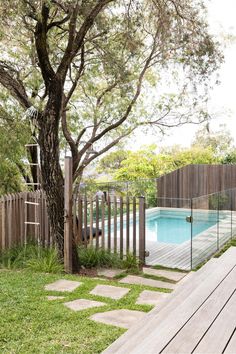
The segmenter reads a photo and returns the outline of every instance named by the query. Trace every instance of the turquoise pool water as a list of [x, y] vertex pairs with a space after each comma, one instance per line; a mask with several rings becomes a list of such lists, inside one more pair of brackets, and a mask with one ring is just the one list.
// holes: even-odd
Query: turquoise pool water
[[[176, 210], [166, 211], [157, 211], [159, 210], [146, 214], [146, 236], [147, 240], [160, 242], [167, 243], [180, 244], [191, 239], [191, 224], [186, 221], [186, 216], [190, 215], [190, 213]], [[211, 216], [204, 214], [203, 216], [199, 215], [195, 215], [193, 226], [193, 237], [200, 233], [212, 226], [216, 224], [216, 220], [215, 215]]]

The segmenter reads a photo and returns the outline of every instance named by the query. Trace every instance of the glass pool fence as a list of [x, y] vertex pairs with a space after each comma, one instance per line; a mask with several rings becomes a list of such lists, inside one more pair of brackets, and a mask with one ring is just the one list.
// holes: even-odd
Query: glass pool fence
[[168, 267], [184, 269], [194, 269], [209, 258], [218, 251], [230, 240], [236, 236], [236, 189], [230, 189], [225, 191], [219, 192], [190, 199], [172, 198], [156, 198], [156, 207], [149, 207], [147, 204], [146, 215], [146, 248], [149, 252], [149, 256], [146, 260], [146, 263], [152, 265], [157, 264]]

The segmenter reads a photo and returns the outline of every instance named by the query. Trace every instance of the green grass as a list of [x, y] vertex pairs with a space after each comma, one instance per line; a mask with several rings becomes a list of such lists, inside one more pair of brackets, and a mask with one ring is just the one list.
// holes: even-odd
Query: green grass
[[[88, 294], [97, 284], [106, 284], [117, 285], [116, 281], [109, 281], [96, 280], [91, 278], [69, 275], [36, 273], [28, 270], [0, 270], [0, 277], [0, 353], [9, 353], [13, 354], [18, 353], [26, 354], [30, 353], [35, 354], [40, 353], [80, 353], [93, 354], [100, 353], [126, 330], [116, 327], [94, 322], [88, 319], [93, 313], [119, 309], [128, 309], [148, 312], [153, 307], [146, 305], [135, 305], [136, 300], [141, 291], [145, 289], [158, 290], [153, 288], [135, 285], [127, 286], [119, 283], [119, 286], [131, 288], [130, 292], [123, 298], [118, 301]], [[71, 293], [63, 293], [66, 298], [62, 300], [48, 301], [46, 295], [63, 295], [54, 291], [49, 292], [44, 290], [45, 285], [62, 278], [77, 280], [84, 284]], [[106, 306], [99, 308], [95, 308], [78, 312], [73, 312], [64, 306], [63, 302], [73, 300], [80, 298], [91, 299], [105, 302]]]
[[217, 258], [219, 257], [225, 252], [232, 246], [236, 247], [236, 240], [235, 238], [226, 243], [222, 249], [218, 252], [216, 253], [214, 257]]

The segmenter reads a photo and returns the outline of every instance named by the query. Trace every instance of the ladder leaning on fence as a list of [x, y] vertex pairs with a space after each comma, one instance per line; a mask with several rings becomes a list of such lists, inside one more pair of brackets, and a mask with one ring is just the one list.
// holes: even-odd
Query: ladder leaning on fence
[[[40, 199], [39, 201], [39, 197], [36, 193], [36, 197], [35, 201], [25, 200], [25, 214], [24, 212], [25, 218], [25, 222], [24, 220], [25, 228], [25, 232], [24, 239], [25, 245], [27, 242], [27, 237], [28, 225], [35, 225], [35, 234], [37, 237], [38, 243], [40, 242], [39, 237], [39, 229], [40, 225], [39, 218], [39, 205]], [[25, 145], [26, 149], [32, 147], [36, 147], [37, 149], [37, 162], [29, 162], [28, 165], [31, 166], [37, 166], [37, 178], [35, 182], [31, 182], [25, 184], [28, 186], [36, 186], [37, 190], [40, 190], [41, 185], [40, 182], [39, 158], [39, 146], [36, 142], [31, 144], [27, 144]], [[34, 211], [34, 215], [35, 219], [33, 220], [28, 220], [27, 206], [29, 205], [33, 205], [35, 206]]]

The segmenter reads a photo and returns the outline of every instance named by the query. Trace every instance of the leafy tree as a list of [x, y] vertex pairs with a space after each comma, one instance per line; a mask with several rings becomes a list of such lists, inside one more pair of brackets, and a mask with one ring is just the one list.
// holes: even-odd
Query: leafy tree
[[230, 132], [226, 127], [224, 124], [221, 128], [221, 129], [215, 131], [211, 131], [207, 124], [207, 126], [200, 129], [196, 134], [194, 140], [192, 144], [193, 147], [206, 148], [211, 148], [216, 158], [222, 158], [228, 154], [232, 151], [234, 147], [233, 144], [233, 138]]
[[196, 146], [189, 148], [183, 148], [179, 146], [175, 146], [161, 150], [163, 154], [164, 152], [167, 156], [171, 156], [173, 169], [176, 169], [184, 166], [190, 164], [209, 164], [220, 163], [220, 158], [216, 157], [214, 152], [212, 148], [210, 147], [205, 147]]
[[115, 171], [121, 167], [121, 163], [128, 157], [129, 151], [123, 150], [119, 150], [111, 152], [105, 156], [100, 160], [98, 165], [97, 170], [100, 173], [104, 173], [111, 174], [115, 173]]
[[[7, 0], [0, 3], [1, 28], [0, 26], [1, 42], [0, 82], [15, 101], [26, 113], [33, 126], [40, 146], [42, 186], [46, 194], [49, 215], [53, 237], [62, 257], [64, 244], [63, 235], [64, 222], [63, 177], [60, 164], [60, 149], [62, 137], [71, 149], [73, 160], [73, 178], [80, 179], [86, 166], [109, 149], [134, 130], [139, 123], [150, 123], [160, 127], [181, 124], [190, 120], [182, 112], [177, 121], [167, 120], [172, 107], [183, 103], [183, 99], [166, 98], [156, 105], [155, 118], [147, 116], [145, 96], [142, 87], [147, 91], [154, 89], [162, 74], [175, 64], [175, 72], [184, 70], [185, 81], [183, 87], [195, 87], [199, 82], [206, 82], [209, 76], [218, 66], [221, 60], [221, 55], [208, 31], [204, 16], [204, 8], [201, 0], [137, 0]], [[137, 110], [143, 118], [138, 119]]]

